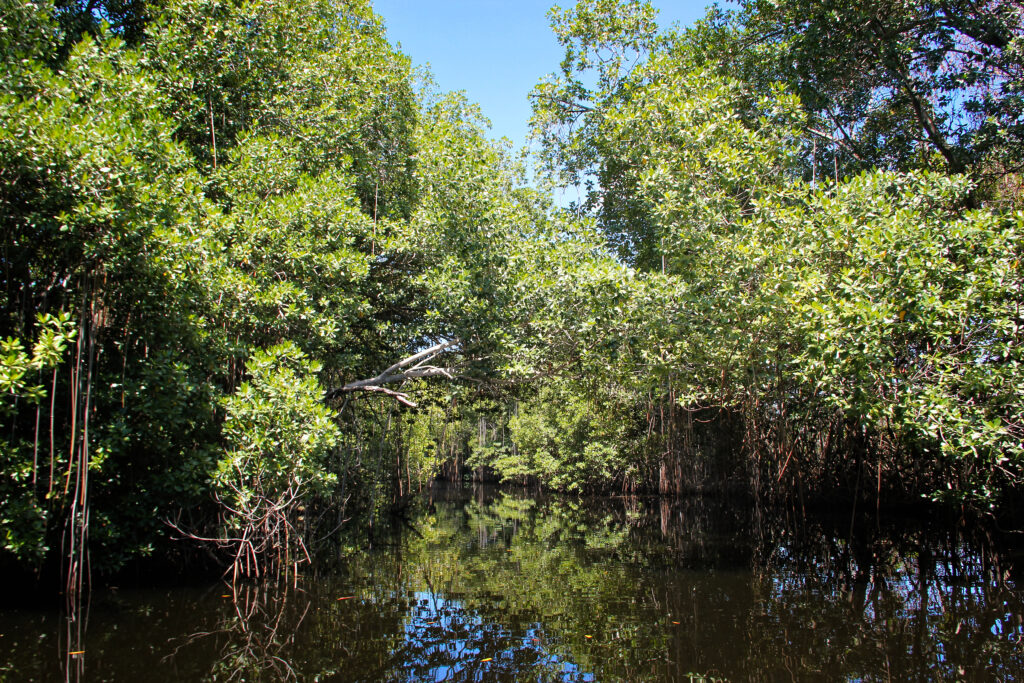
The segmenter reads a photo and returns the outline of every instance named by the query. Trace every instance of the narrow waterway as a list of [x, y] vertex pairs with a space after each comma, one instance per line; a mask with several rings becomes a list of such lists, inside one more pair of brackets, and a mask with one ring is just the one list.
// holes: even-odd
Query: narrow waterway
[[515, 490], [439, 489], [408, 518], [368, 548], [347, 548], [344, 561], [326, 575], [303, 577], [295, 588], [209, 586], [153, 590], [124, 589], [96, 591], [80, 621], [72, 623], [59, 613], [21, 609], [0, 612], [0, 680], [179, 681], [790, 681], [1015, 680], [1024, 676], [1024, 597], [1019, 589], [1021, 557], [991, 545], [982, 533], [937, 520], [890, 515], [877, 519], [803, 519], [780, 512], [770, 515], [722, 500], [596, 499], [536, 498]]

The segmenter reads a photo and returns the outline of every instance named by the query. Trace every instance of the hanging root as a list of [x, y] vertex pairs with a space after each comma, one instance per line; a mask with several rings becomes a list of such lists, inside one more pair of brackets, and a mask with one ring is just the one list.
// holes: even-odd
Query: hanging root
[[226, 552], [231, 559], [224, 572], [224, 576], [231, 575], [233, 585], [241, 579], [259, 579], [274, 576], [278, 579], [297, 581], [299, 568], [303, 564], [311, 564], [311, 559], [302, 535], [292, 522], [297, 518], [302, 502], [294, 486], [276, 499], [253, 493], [244, 498], [235, 497], [244, 503], [234, 508], [218, 495], [218, 500], [227, 517], [222, 525], [226, 529], [233, 529], [236, 533], [213, 537], [202, 536], [181, 528], [177, 522], [167, 521], [168, 525], [180, 534], [182, 538], [212, 545]]

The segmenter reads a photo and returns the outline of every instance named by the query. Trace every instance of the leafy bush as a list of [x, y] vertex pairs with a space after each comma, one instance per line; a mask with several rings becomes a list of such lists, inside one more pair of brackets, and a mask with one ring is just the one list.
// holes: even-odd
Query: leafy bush
[[286, 567], [305, 558], [298, 555], [305, 552], [301, 530], [297, 528], [300, 513], [312, 496], [327, 493], [336, 479], [327, 460], [341, 437], [332, 413], [322, 402], [323, 391], [315, 375], [321, 368], [291, 343], [286, 343], [253, 354], [246, 366], [250, 379], [224, 400], [226, 419], [224, 430], [228, 451], [218, 463], [214, 478], [215, 492], [225, 511], [226, 543], [234, 548], [236, 573], [242, 572], [242, 562], [256, 574], [271, 560]]

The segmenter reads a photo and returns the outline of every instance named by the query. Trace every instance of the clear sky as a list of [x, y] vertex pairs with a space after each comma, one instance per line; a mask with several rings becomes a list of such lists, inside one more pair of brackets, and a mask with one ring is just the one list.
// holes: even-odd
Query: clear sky
[[[480, 104], [484, 114], [492, 121], [492, 137], [509, 137], [517, 148], [525, 143], [530, 112], [527, 95], [540, 78], [558, 69], [562, 54], [548, 23], [547, 12], [551, 5], [572, 6], [573, 1], [539, 0], [373, 0], [375, 11], [384, 18], [390, 42], [399, 44], [415, 65], [429, 64], [440, 88], [447, 91], [464, 90], [469, 99]], [[661, 26], [678, 23], [685, 26], [702, 17], [709, 2], [701, 0], [655, 0], [654, 5], [660, 9], [658, 20]]]

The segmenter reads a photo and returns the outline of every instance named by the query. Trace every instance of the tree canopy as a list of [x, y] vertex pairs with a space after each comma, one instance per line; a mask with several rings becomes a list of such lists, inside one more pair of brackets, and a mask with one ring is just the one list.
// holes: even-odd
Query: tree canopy
[[146, 556], [184, 557], [182, 537], [210, 544], [238, 574], [292, 570], [354, 510], [381, 510], [438, 474], [474, 471], [576, 492], [614, 487], [669, 492], [738, 483], [775, 496], [799, 492], [929, 496], [998, 510], [1018, 487], [1024, 434], [1020, 364], [1023, 118], [1021, 9], [1011, 2], [745, 2], [733, 13], [715, 8], [693, 29], [661, 30], [647, 1], [584, 0], [550, 15], [566, 59], [532, 94], [544, 182], [585, 185], [587, 201], [563, 211], [527, 179], [525, 158], [487, 139], [484, 114], [463, 95], [442, 92], [386, 40], [383, 23], [367, 0], [182, 0], [95, 2], [0, 0], [0, 344], [0, 514], [6, 562], [36, 569], [63, 555], [70, 588], [83, 585], [87, 567], [110, 572]]

